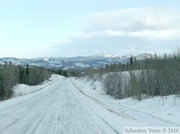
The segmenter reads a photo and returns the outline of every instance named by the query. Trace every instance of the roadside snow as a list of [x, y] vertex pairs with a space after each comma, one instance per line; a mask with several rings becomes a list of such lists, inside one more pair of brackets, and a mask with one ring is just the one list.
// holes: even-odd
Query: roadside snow
[[166, 120], [180, 124], [180, 97], [173, 95], [169, 95], [171, 96], [160, 97], [156, 97], [140, 101], [135, 100], [131, 98], [120, 100], [118, 100], [118, 102], [119, 104], [130, 108], [135, 110], [139, 110], [143, 112], [145, 112]]
[[84, 93], [104, 103], [104, 104], [108, 105], [108, 107], [113, 109], [118, 112], [122, 112], [142, 122], [144, 122], [148, 124], [148, 126], [155, 126], [157, 125], [161, 127], [162, 126], [180, 126], [180, 97], [173, 95], [162, 97], [157, 97], [141, 100], [143, 101], [139, 101], [132, 99], [134, 98], [129, 98], [120, 100], [116, 100], [105, 94], [102, 83], [98, 80], [94, 81], [92, 79], [84, 78], [79, 78], [81, 79], [77, 79], [73, 80], [76, 81], [76, 85], [78, 85]]
[[50, 76], [52, 77], [42, 83], [41, 85], [31, 86], [30, 86], [23, 84], [19, 84], [13, 87], [14, 94], [13, 97], [16, 97], [29, 94], [40, 90], [49, 85], [53, 83], [59, 79], [60, 76], [61, 78], [61, 76], [53, 74], [54, 75]]

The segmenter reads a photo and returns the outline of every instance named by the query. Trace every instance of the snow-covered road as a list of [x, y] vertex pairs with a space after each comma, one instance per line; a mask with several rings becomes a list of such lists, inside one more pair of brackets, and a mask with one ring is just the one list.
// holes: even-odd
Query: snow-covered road
[[[0, 103], [0, 134], [58, 134], [112, 134], [123, 133], [124, 127], [136, 126], [137, 127], [147, 126], [148, 122], [146, 123], [143, 119], [137, 120], [136, 115], [139, 112], [122, 106], [120, 107], [114, 106], [117, 105], [109, 102], [111, 101], [105, 101], [87, 94], [81, 88], [77, 83], [75, 79], [68, 78], [58, 77], [58, 79], [50, 84], [47, 85], [43, 88], [33, 93], [1, 102]], [[171, 125], [171, 122], [167, 122], [162, 120], [157, 119], [157, 121], [165, 123]], [[140, 113], [149, 118], [156, 118], [144, 113]], [[126, 115], [122, 110], [127, 111]]]

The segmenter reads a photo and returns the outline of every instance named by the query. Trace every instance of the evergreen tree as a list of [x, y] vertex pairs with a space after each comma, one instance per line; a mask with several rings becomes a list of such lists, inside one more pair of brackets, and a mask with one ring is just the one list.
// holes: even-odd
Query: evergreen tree
[[64, 70], [63, 72], [63, 76], [68, 77], [68, 75], [67, 70]]
[[131, 55], [130, 60], [130, 65], [134, 64], [133, 63], [133, 57]]

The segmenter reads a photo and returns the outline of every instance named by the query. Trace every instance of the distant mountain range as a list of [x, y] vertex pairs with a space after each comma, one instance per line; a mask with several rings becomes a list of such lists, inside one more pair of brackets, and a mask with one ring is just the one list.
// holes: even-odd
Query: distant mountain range
[[[116, 63], [126, 64], [125, 63], [129, 62], [129, 58], [132, 56], [124, 56], [122, 57], [110, 54], [108, 54], [102, 53], [97, 55], [84, 57], [82, 56], [66, 58], [64, 57], [47, 57], [28, 59], [20, 59], [12, 57], [10, 57], [0, 58], [0, 64], [4, 66], [5, 62], [10, 63], [10, 62], [14, 65], [25, 65], [29, 64], [31, 66], [36, 66], [49, 69], [78, 69], [82, 70], [86, 68], [98, 68], [103, 67], [107, 64]], [[151, 57], [151, 55], [149, 54], [141, 54], [136, 56], [135, 56], [137, 60], [140, 60]]]

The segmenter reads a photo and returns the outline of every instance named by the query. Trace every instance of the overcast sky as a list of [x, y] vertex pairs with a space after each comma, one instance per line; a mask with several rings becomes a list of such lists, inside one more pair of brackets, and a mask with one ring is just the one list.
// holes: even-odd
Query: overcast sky
[[176, 50], [180, 45], [180, 0], [0, 0], [0, 57], [7, 57], [30, 58], [48, 56], [58, 57], [83, 56], [93, 55], [104, 52], [119, 55], [127, 55], [131, 54], [135, 55], [141, 53], [168, 53]]

